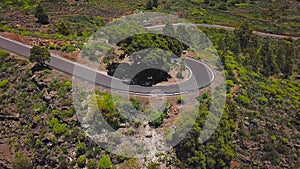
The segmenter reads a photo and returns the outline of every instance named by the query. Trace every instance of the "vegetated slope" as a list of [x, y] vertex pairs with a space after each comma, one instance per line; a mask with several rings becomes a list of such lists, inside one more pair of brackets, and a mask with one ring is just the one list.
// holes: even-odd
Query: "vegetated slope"
[[235, 137], [238, 147], [237, 152], [239, 155], [239, 160], [246, 166], [256, 166], [260, 167], [273, 168], [277, 166], [281, 168], [295, 168], [300, 165], [299, 158], [300, 154], [299, 149], [300, 144], [299, 140], [300, 136], [299, 130], [300, 106], [300, 94], [299, 92], [300, 82], [291, 80], [272, 78], [265, 78], [260, 75], [253, 72], [247, 73], [245, 69], [239, 69], [241, 79], [243, 80], [239, 83], [241, 87], [234, 99], [240, 104], [239, 110], [240, 114], [238, 125], [238, 130]]
[[99, 165], [110, 163], [110, 158], [107, 159], [104, 152], [89, 139], [85, 135], [81, 129], [76, 117], [74, 109], [72, 105], [71, 90], [72, 84], [67, 77], [60, 73], [47, 69], [37, 71], [28, 61], [14, 56], [11, 56], [7, 53], [1, 51], [0, 68], [1, 66], [0, 81], [0, 121], [1, 125], [0, 148], [0, 168], [27, 168], [35, 167], [64, 168], [72, 168], [76, 166], [81, 166], [97, 167], [99, 159]]
[[233, 167], [249, 168], [253, 167], [270, 168], [294, 168], [299, 166], [299, 120], [300, 106], [299, 102], [300, 98], [299, 87], [299, 41], [293, 41], [290, 39], [284, 39], [262, 38], [252, 34], [246, 26], [233, 32], [228, 32], [223, 30], [209, 29], [203, 29], [211, 38], [217, 48], [225, 69], [227, 89], [227, 102], [223, 116], [218, 127], [212, 137], [203, 144], [199, 143], [198, 137], [203, 125], [203, 121], [208, 110], [202, 100], [200, 111], [200, 117], [196, 122], [194, 127], [185, 140], [175, 147], [176, 152], [182, 168], [224, 168]]
[[[62, 39], [75, 40], [86, 39], [93, 33], [107, 22], [114, 18], [118, 18], [124, 15], [131, 13], [134, 8], [135, 1], [128, 1], [124, 2], [116, 1], [64, 1], [66, 0], [58, 1], [41, 1], [43, 2], [36, 1], [25, 0], [21, 1], [6, 1], [5, 3], [1, 3], [0, 8], [1, 17], [0, 18], [1, 31], [16, 32], [23, 35], [28, 35], [54, 39]], [[36, 8], [38, 4], [41, 4], [43, 10], [49, 18], [47, 24], [42, 24], [37, 22], [38, 20], [36, 16]]]
[[[34, 167], [51, 168], [71, 168], [78, 167], [82, 168], [86, 166], [89, 168], [111, 168], [119, 163], [121, 168], [128, 168], [135, 166], [134, 168], [150, 168], [156, 166], [171, 166], [180, 168], [180, 165], [176, 162], [173, 150], [167, 153], [157, 154], [157, 160], [153, 161], [150, 157], [147, 161], [126, 158], [123, 154], [105, 156], [106, 152], [85, 135], [77, 118], [72, 102], [71, 88], [72, 84], [67, 77], [57, 71], [44, 67], [42, 71], [36, 66], [28, 61], [1, 51], [0, 56], [1, 73], [0, 76], [0, 120], [1, 126], [0, 149], [0, 164], [1, 168], [30, 168]], [[101, 119], [100, 113], [104, 116], [105, 120], [115, 128], [121, 128], [121, 123], [134, 126], [127, 129], [127, 135], [134, 135], [139, 127], [144, 128], [137, 119], [133, 119], [131, 123], [126, 116], [118, 111], [113, 104], [112, 97], [106, 93], [98, 91], [94, 95], [96, 103], [95, 105], [100, 111], [95, 111], [92, 117], [94, 119], [90, 124], [91, 129], [99, 130], [98, 126]], [[168, 103], [167, 110], [162, 112], [152, 112], [143, 108], [143, 104], [134, 99], [130, 99], [136, 109], [145, 109], [143, 113], [153, 113], [149, 115], [155, 117], [148, 121], [155, 128], [163, 126], [166, 119], [172, 116], [173, 111], [179, 111]], [[198, 100], [203, 100], [203, 111], [207, 103], [209, 96], [205, 95]], [[130, 110], [128, 105], [124, 105], [124, 110], [128, 110], [127, 115], [138, 112]], [[230, 149], [230, 154], [228, 160], [233, 157], [233, 148], [231, 143], [228, 148]], [[178, 102], [183, 103], [183, 98], [178, 98]], [[85, 113], [86, 107], [79, 112]], [[226, 139], [230, 139], [230, 134], [228, 134]], [[232, 119], [230, 125], [234, 125]], [[80, 97], [87, 97], [84, 94]], [[114, 139], [118, 139], [117, 135]]]
[[[228, 99], [233, 98], [236, 102], [238, 106], [238, 111], [237, 130], [234, 134], [234, 142], [237, 147], [236, 152], [236, 161], [244, 168], [256, 166], [266, 168], [294, 168], [300, 165], [299, 158], [299, 140], [300, 94], [298, 90], [300, 86], [299, 75], [299, 41], [293, 41], [290, 39], [284, 39], [262, 38], [251, 34], [247, 34], [247, 30], [243, 29], [233, 33], [229, 32], [226, 33], [221, 30], [208, 30], [208, 33], [215, 43], [219, 50], [219, 54], [224, 62], [227, 76], [228, 94]], [[243, 46], [243, 48], [238, 47]]]
[[[150, 0], [136, 1], [138, 0], [122, 1], [97, 0], [89, 1], [68, 1], [64, 0], [58, 1], [41, 1], [43, 2], [24, 0], [20, 1], [8, 1], [1, 3], [0, 31], [16, 32], [20, 34], [36, 36], [46, 38], [77, 40], [87, 39], [91, 34], [102, 26], [107, 22], [113, 19], [139, 11], [155, 11], [175, 14], [188, 19], [194, 22], [238, 26], [243, 22], [249, 22], [252, 29], [280, 34], [300, 35], [299, 14], [300, 2], [295, 0], [258, 1], [248, 0], [221, 1], [203, 0], [159, 0], [157, 8], [152, 8], [152, 10], [147, 10], [148, 2], [154, 0]], [[36, 7], [40, 2], [49, 19], [49, 24], [41, 24], [36, 22], [37, 18], [35, 17]]]
[[300, 2], [295, 0], [279, 0], [273, 1], [269, 0], [265, 1], [254, 0], [233, 0], [229, 1], [225, 0], [189, 0], [191, 1], [183, 0], [168, 0], [158, 9], [161, 11], [165, 11], [173, 13], [179, 13], [184, 17], [195, 21], [196, 22], [200, 22], [216, 24], [237, 26], [243, 22], [249, 22], [252, 28], [257, 30], [275, 33], [279, 34], [283, 34], [300, 35], [299, 28], [299, 14]]

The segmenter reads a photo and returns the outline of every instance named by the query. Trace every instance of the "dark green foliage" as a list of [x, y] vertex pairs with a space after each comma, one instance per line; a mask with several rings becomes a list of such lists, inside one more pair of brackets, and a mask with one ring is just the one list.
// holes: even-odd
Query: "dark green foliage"
[[68, 25], [62, 20], [56, 27], [57, 27], [58, 33], [59, 31], [62, 35], [67, 36], [71, 34], [71, 31]]
[[261, 69], [262, 74], [268, 77], [273, 75], [278, 74], [279, 70], [277, 63], [275, 61], [274, 51], [274, 47], [268, 42], [267, 43], [263, 45], [260, 53], [262, 62], [262, 71]]
[[245, 23], [244, 23], [239, 27], [241, 28], [236, 29], [234, 32], [237, 37], [238, 40], [241, 48], [243, 52], [244, 51], [246, 50], [249, 43], [250, 39], [252, 35], [252, 29], [251, 31], [247, 22]]
[[[273, 76], [277, 76], [284, 75], [283, 77], [287, 79], [294, 74], [292, 73], [298, 71], [293, 69], [296, 67], [294, 66], [299, 67], [299, 62], [295, 61], [299, 48], [296, 47], [299, 46], [299, 40], [284, 39], [259, 36], [253, 34], [251, 30], [245, 22], [241, 27], [237, 29], [233, 32], [225, 32], [221, 30], [211, 30], [203, 29], [204, 31], [208, 31], [209, 34], [214, 35], [211, 38], [214, 43], [218, 45], [219, 53], [222, 62], [225, 63], [225, 58], [227, 54], [233, 52], [233, 56], [236, 62], [242, 64], [246, 69], [263, 74], [266, 77]], [[225, 69], [230, 65], [225, 64]]]
[[44, 62], [49, 62], [50, 60], [51, 55], [49, 51], [48, 50], [48, 49], [38, 46], [35, 46], [31, 48], [30, 51], [29, 61], [33, 62], [37, 62], [39, 64], [43, 65], [46, 63]]
[[207, 113], [207, 108], [208, 108], [204, 99], [200, 105], [200, 108], [196, 122], [194, 125], [193, 129], [189, 132], [188, 136], [177, 145], [175, 147], [176, 153], [182, 165], [181, 168], [223, 168], [229, 165], [235, 154], [234, 146], [231, 142], [232, 138], [231, 135], [235, 130], [235, 125], [234, 121], [237, 117], [237, 113], [236, 106], [234, 102], [227, 102], [223, 115], [218, 127], [214, 133], [207, 141], [203, 143], [199, 142], [199, 135], [201, 131], [204, 124]]
[[165, 35], [148, 33], [149, 34], [141, 34], [133, 36], [119, 42], [117, 45], [120, 46], [126, 56], [138, 51], [145, 49], [152, 48], [159, 48], [164, 50], [173, 52], [176, 56], [180, 57], [184, 49], [187, 49], [187, 46], [183, 43], [174, 38]]
[[49, 19], [47, 14], [41, 4], [39, 3], [36, 8], [35, 17], [39, 18], [38, 19], [38, 22], [42, 24], [47, 24], [49, 23]]
[[68, 163], [66, 161], [65, 157], [61, 156], [58, 157], [59, 163], [59, 168], [62, 169], [68, 169]]
[[[183, 50], [187, 50], [188, 46], [176, 39], [170, 36], [160, 34], [149, 33], [145, 34], [140, 34], [124, 39], [117, 43], [117, 44], [124, 53], [119, 56], [120, 59], [124, 59], [125, 57], [129, 57], [134, 62], [130, 65], [126, 63], [107, 63], [108, 75], [113, 76], [120, 78], [131, 79], [130, 84], [134, 85], [151, 86], [161, 82], [166, 81], [170, 78], [169, 71], [177, 65], [172, 64], [172, 60], [176, 59], [182, 55]], [[171, 33], [172, 30], [176, 32], [172, 25], [168, 24], [166, 27], [165, 31]], [[180, 73], [177, 75], [182, 78], [182, 73], [185, 69], [185, 65], [181, 64], [179, 69]], [[181, 27], [178, 31], [184, 31], [188, 32], [185, 27]], [[119, 67], [123, 68], [117, 70], [124, 70], [122, 71], [114, 72]], [[137, 75], [136, 70], [141, 70]]]

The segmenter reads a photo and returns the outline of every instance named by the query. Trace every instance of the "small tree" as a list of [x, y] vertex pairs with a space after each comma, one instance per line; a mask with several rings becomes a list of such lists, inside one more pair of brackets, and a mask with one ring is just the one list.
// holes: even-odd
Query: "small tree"
[[37, 62], [37, 63], [42, 65], [45, 64], [46, 61], [50, 61], [51, 54], [50, 53], [48, 49], [38, 46], [34, 46], [34, 47], [30, 49], [30, 52], [29, 61], [33, 62]]
[[36, 8], [35, 17], [39, 18], [38, 19], [38, 22], [42, 24], [47, 24], [49, 23], [49, 19], [47, 14], [44, 9], [41, 5], [42, 4], [38, 4], [38, 6]]

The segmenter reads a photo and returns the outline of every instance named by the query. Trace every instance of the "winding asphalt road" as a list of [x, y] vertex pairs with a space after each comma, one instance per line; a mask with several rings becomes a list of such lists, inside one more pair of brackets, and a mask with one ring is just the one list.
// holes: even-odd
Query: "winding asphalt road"
[[[227, 30], [232, 31], [236, 29], [235, 27], [221, 25], [207, 24], [197, 24], [181, 23], [176, 23], [178, 24], [173, 24], [173, 26], [185, 25], [188, 26], [188, 25], [192, 26], [196, 26], [210, 28], [224, 29]], [[253, 31], [253, 35], [254, 34], [261, 36], [267, 37], [284, 38], [291, 38], [295, 40], [299, 39], [300, 38], [299, 36], [283, 35], [269, 33], [258, 31]], [[157, 26], [152, 26], [146, 28], [153, 29], [161, 29], [166, 25], [155, 25]]]
[[[136, 94], [141, 95], [177, 95], [194, 91], [204, 88], [210, 85], [214, 79], [215, 75], [211, 67], [206, 64], [190, 58], [184, 58], [186, 64], [190, 69], [192, 73], [191, 77], [185, 81], [177, 84], [173, 84], [161, 86], [146, 87], [134, 85], [128, 85], [124, 83], [120, 80], [116, 78], [103, 74], [97, 71], [85, 66], [69, 60], [63, 58], [53, 54], [51, 54], [51, 59], [49, 63], [47, 63], [49, 66], [74, 76], [81, 78], [85, 80], [90, 81], [109, 89], [116, 91]], [[30, 46], [8, 39], [0, 36], [0, 48], [7, 50], [22, 56], [28, 57], [30, 54]], [[218, 25], [198, 24], [190, 24], [195, 26], [210, 27], [219, 28], [229, 30], [234, 30], [235, 28], [231, 27]], [[263, 36], [268, 36], [280, 38], [286, 38], [289, 36], [272, 34], [260, 32], [253, 32], [256, 34]], [[149, 29], [161, 29], [166, 25], [159, 25], [155, 26], [146, 27]], [[183, 25], [181, 23], [173, 24], [173, 26]], [[298, 39], [298, 37], [291, 37], [294, 39]], [[188, 26], [189, 24], [183, 24]]]
[[[213, 70], [206, 64], [190, 58], [184, 58], [186, 64], [190, 69], [192, 73], [191, 77], [183, 82], [175, 84], [160, 86], [145, 87], [136, 85], [128, 85], [120, 80], [116, 78], [106, 75], [85, 66], [58, 56], [51, 54], [51, 60], [47, 64], [49, 66], [74, 76], [85, 80], [90, 81], [109, 89], [116, 91], [141, 95], [177, 95], [190, 92], [196, 91], [203, 88], [209, 86], [212, 82], [215, 76]], [[7, 50], [19, 55], [27, 57], [30, 55], [30, 46], [8, 39], [0, 36], [0, 48]]]

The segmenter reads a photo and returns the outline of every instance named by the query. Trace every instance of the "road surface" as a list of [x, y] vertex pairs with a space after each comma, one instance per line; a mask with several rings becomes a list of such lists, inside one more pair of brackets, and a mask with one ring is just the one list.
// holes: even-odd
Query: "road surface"
[[[232, 31], [236, 29], [235, 27], [225, 26], [221, 25], [207, 24], [198, 24], [180, 23], [176, 23], [178, 24], [173, 24], [173, 26], [186, 25], [203, 27], [212, 28], [223, 29]], [[298, 36], [282, 35], [275, 34], [263, 32], [257, 31], [253, 31], [254, 34], [261, 36], [267, 37], [284, 38], [291, 38], [295, 40], [299, 39], [300, 37]], [[152, 26], [146, 28], [155, 29], [161, 29], [166, 25], [155, 25], [157, 26]]]

